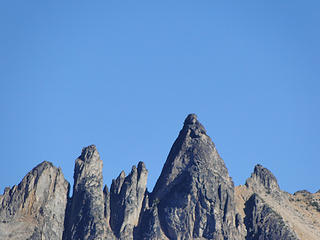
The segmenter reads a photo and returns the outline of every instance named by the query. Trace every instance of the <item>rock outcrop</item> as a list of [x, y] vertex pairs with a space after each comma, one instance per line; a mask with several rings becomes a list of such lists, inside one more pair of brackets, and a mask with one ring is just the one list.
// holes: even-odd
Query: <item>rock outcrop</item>
[[[299, 197], [303, 195], [305, 200], [310, 199], [315, 199], [312, 194], [308, 194], [305, 192], [292, 195], [281, 190], [275, 177], [270, 170], [258, 164], [255, 167], [251, 177], [247, 179], [245, 185], [236, 187], [236, 197], [237, 207], [246, 226], [247, 232], [246, 240], [259, 239], [259, 240], [274, 239], [298, 239], [313, 240], [320, 239], [320, 220], [316, 219], [320, 216], [311, 205], [316, 205], [315, 200], [309, 200], [314, 203], [310, 205], [310, 210], [306, 211], [307, 203], [298, 207], [296, 203], [301, 200]], [[311, 198], [306, 197], [311, 195]]]
[[69, 184], [65, 179], [60, 168], [58, 169], [48, 162], [43, 162], [36, 167], [25, 176], [20, 184], [11, 188], [6, 188], [4, 195], [0, 196], [0, 240], [7, 240], [11, 239], [18, 240], [24, 240], [28, 239], [33, 240], [61, 240], [64, 228], [64, 219], [67, 202], [67, 198], [69, 189]]
[[148, 192], [146, 187], [148, 172], [143, 162], [139, 162], [137, 166], [133, 166], [131, 171], [127, 176], [123, 171], [112, 183], [110, 189], [103, 185], [102, 169], [103, 163], [94, 144], [83, 149], [81, 155], [75, 160], [74, 180], [72, 197], [69, 197], [69, 184], [65, 179], [60, 168], [56, 168], [49, 162], [41, 163], [25, 176], [20, 184], [11, 188], [6, 188], [3, 195], [0, 195], [0, 240], [7, 240], [148, 240], [189, 240], [193, 239], [236, 240], [320, 240], [320, 191], [313, 194], [306, 191], [299, 191], [294, 194], [290, 194], [281, 190], [274, 175], [266, 168], [258, 164], [244, 185], [235, 187], [226, 167], [214, 144], [195, 115], [191, 114], [185, 119], [183, 127], [171, 149], [158, 180], [152, 192]]
[[272, 172], [262, 166], [262, 165], [258, 164], [254, 167], [254, 171], [251, 176], [246, 182], [246, 186], [256, 192], [265, 192], [272, 193], [280, 191], [280, 189], [277, 181], [275, 177], [272, 173]]

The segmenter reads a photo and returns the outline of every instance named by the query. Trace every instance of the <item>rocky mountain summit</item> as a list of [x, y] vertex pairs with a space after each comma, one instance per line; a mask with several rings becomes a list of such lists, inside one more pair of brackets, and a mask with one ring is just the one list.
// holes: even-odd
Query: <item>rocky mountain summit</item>
[[91, 145], [83, 149], [81, 155], [75, 160], [74, 180], [72, 197], [69, 197], [70, 184], [66, 181], [60, 168], [56, 168], [50, 162], [42, 162], [25, 176], [19, 185], [4, 189], [4, 194], [0, 196], [0, 240], [7, 240], [91, 240], [95, 239], [100, 240], [137, 240], [141, 239], [160, 240], [214, 239], [219, 240], [320, 240], [320, 192], [312, 194], [306, 191], [299, 191], [292, 195], [281, 190], [274, 175], [262, 165], [256, 165], [251, 176], [244, 185], [235, 187], [226, 167], [214, 144], [195, 115], [190, 113], [186, 118], [182, 129], [172, 147], [160, 175], [152, 192], [148, 192], [146, 187], [148, 172], [144, 163], [140, 161], [137, 166], [133, 166], [129, 176], [122, 171], [117, 178], [113, 180], [110, 189], [103, 185], [102, 169], [103, 163], [95, 146]]

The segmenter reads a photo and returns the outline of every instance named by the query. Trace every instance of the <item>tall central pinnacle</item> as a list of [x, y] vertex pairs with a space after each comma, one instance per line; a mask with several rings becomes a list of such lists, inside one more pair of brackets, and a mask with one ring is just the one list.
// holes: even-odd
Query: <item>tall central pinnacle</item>
[[165, 192], [174, 185], [180, 183], [181, 175], [188, 173], [193, 176], [198, 175], [199, 171], [202, 170], [218, 173], [220, 177], [224, 178], [226, 182], [231, 183], [227, 170], [223, 161], [220, 157], [216, 149], [214, 144], [210, 138], [206, 133], [206, 131], [202, 124], [197, 120], [197, 116], [194, 114], [189, 114], [185, 120], [184, 125], [172, 147], [162, 171], [153, 191], [153, 196], [157, 198], [162, 198]]
[[183, 129], [187, 130], [188, 128], [190, 131], [190, 137], [194, 138], [195, 137], [201, 137], [201, 135], [206, 135], [206, 131], [204, 127], [202, 125], [197, 119], [197, 115], [195, 114], [189, 114], [185, 120]]
[[241, 239], [240, 233], [235, 224], [236, 215], [234, 199], [234, 186], [223, 161], [219, 155], [213, 143], [195, 114], [189, 114], [185, 120], [184, 125], [171, 149], [160, 176], [151, 195], [153, 206], [157, 206], [161, 228], [164, 234], [170, 239], [193, 239], [197, 238], [206, 239]]

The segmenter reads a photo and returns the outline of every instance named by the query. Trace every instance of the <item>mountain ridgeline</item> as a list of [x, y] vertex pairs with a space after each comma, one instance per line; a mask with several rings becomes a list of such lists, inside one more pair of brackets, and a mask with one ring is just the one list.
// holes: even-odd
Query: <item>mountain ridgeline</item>
[[28, 173], [18, 185], [4, 190], [4, 194], [0, 196], [0, 240], [7, 240], [113, 240], [161, 240], [213, 239], [220, 240], [320, 240], [320, 192], [312, 193], [305, 190], [290, 194], [281, 190], [274, 175], [267, 169], [260, 165], [256, 165], [251, 176], [244, 185], [235, 186], [222, 159], [219, 155], [214, 144], [195, 115], [190, 113], [186, 118], [182, 129], [172, 147], [160, 175], [152, 192], [148, 192], [146, 187], [147, 183], [148, 170], [143, 162], [139, 162], [137, 166], [133, 166], [129, 176], [122, 171], [118, 177], [112, 181], [110, 189], [103, 185], [102, 167], [103, 163], [95, 146], [91, 145], [83, 149], [81, 155], [75, 160], [74, 181], [72, 197], [69, 197], [70, 185], [65, 179], [60, 168], [56, 168], [52, 163], [46, 162], [41, 163]]

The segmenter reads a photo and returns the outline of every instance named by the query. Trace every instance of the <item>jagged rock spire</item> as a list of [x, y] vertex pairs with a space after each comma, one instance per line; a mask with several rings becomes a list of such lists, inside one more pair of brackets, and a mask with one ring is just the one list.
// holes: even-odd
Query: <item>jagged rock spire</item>
[[[206, 133], [206, 130], [198, 120], [195, 114], [189, 114], [184, 122], [184, 125], [172, 147], [160, 176], [151, 195], [152, 202], [152, 206], [157, 208], [162, 232], [170, 239], [193, 239], [197, 238], [208, 239], [240, 239], [241, 235], [237, 229], [235, 222], [236, 214], [234, 200], [234, 186], [223, 161], [220, 157], [216, 149], [214, 144]], [[153, 236], [156, 234], [150, 233], [144, 235]], [[150, 226], [145, 229], [156, 229]], [[153, 239], [160, 238], [159, 235]]]
[[81, 239], [85, 240], [98, 239], [96, 240], [104, 239], [106, 235], [107, 226], [104, 215], [105, 209], [104, 210], [105, 203], [103, 191], [102, 161], [96, 148], [94, 145], [90, 145], [82, 150], [80, 157], [75, 162], [73, 195], [71, 199], [67, 218], [66, 231], [64, 235], [64, 239]]
[[227, 169], [223, 161], [220, 157], [216, 149], [214, 144], [210, 138], [206, 133], [206, 131], [202, 124], [197, 120], [197, 116], [194, 114], [189, 114], [185, 120], [184, 125], [171, 149], [160, 176], [153, 190], [153, 196], [157, 198], [162, 198], [163, 191], [168, 191], [169, 188], [178, 183], [179, 176], [187, 171], [192, 172], [196, 175], [199, 169], [203, 169], [212, 170], [210, 171], [219, 173], [219, 177], [223, 178], [227, 183], [233, 185], [228, 173]]
[[265, 191], [269, 193], [275, 193], [275, 194], [280, 191], [280, 187], [279, 186], [276, 178], [271, 171], [259, 164], [257, 164], [254, 168], [254, 170], [252, 174], [251, 173], [251, 177], [246, 180], [246, 186], [256, 192]]
[[121, 172], [117, 179], [113, 180], [110, 190], [110, 224], [111, 228], [116, 236], [122, 240], [127, 239], [133, 239], [134, 232], [134, 228], [138, 226], [140, 214], [142, 209], [142, 204], [145, 196], [148, 172], [143, 162], [139, 162], [137, 167], [133, 166], [130, 174], [126, 178], [124, 171]]

